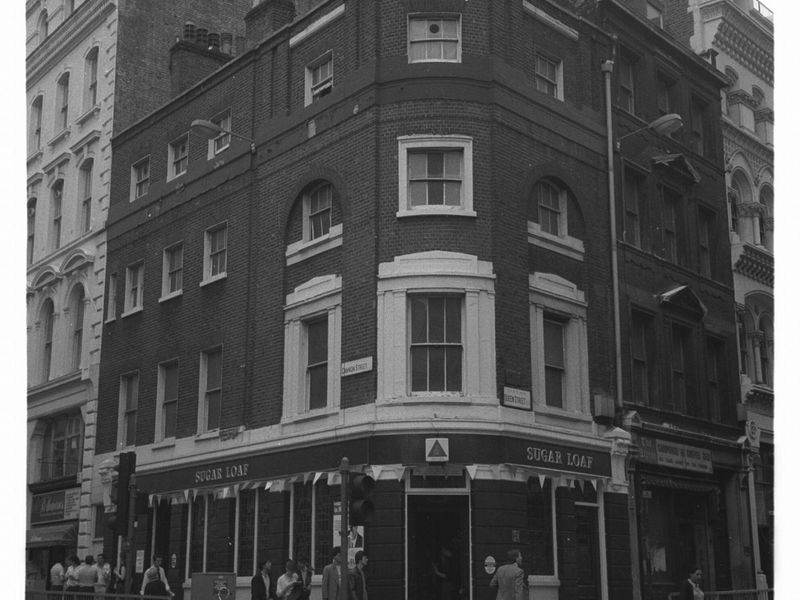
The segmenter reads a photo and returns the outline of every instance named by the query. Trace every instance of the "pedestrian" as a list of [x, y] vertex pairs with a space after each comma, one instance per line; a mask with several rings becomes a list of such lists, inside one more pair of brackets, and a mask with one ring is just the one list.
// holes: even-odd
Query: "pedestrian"
[[508, 562], [497, 569], [490, 582], [490, 586], [498, 588], [496, 600], [523, 600], [525, 584], [525, 574], [521, 567], [522, 559], [522, 553], [518, 550], [514, 549], [507, 552]]
[[68, 598], [75, 598], [74, 594], [78, 591], [79, 584], [78, 579], [78, 570], [80, 566], [80, 561], [76, 555], [71, 555], [68, 560], [68, 566], [65, 575], [64, 591], [69, 594]]
[[309, 600], [311, 593], [311, 585], [312, 571], [306, 559], [304, 558], [298, 558], [298, 575], [300, 582], [302, 585], [302, 592], [300, 596], [300, 600]]
[[94, 590], [96, 594], [105, 594], [108, 590], [108, 585], [111, 579], [111, 565], [105, 561], [104, 554], [99, 553], [96, 560], [97, 578], [97, 582]]
[[148, 584], [152, 584], [149, 589], [157, 591], [152, 595], [175, 596], [171, 590], [166, 575], [162, 566], [162, 557], [157, 554], [152, 556], [152, 563], [151, 567], [147, 569], [143, 578], [142, 587], [140, 591], [141, 595], [153, 593], [147, 591]]
[[125, 593], [126, 574], [126, 569], [123, 556], [119, 558], [119, 563], [113, 571], [114, 579], [113, 591], [118, 594], [122, 594]]
[[702, 570], [696, 566], [692, 566], [688, 572], [688, 578], [682, 582], [680, 590], [680, 600], [703, 600], [704, 597], [704, 593], [700, 587], [699, 583], [702, 578]]
[[368, 563], [368, 556], [362, 549], [355, 553], [355, 566], [350, 575], [350, 581], [351, 595], [354, 600], [368, 600], [366, 580], [364, 570]]
[[347, 600], [349, 595], [348, 592], [349, 586], [347, 580], [347, 573], [343, 570], [342, 561], [341, 548], [337, 546], [332, 549], [332, 562], [324, 567], [322, 578], [322, 600]]
[[297, 562], [289, 558], [285, 565], [285, 573], [279, 577], [276, 586], [276, 595], [279, 600], [298, 600], [302, 592], [302, 584], [299, 579], [297, 572]]
[[[98, 569], [94, 563], [94, 559], [92, 555], [87, 555], [77, 571], [78, 586], [78, 592], [85, 594], [94, 594], [95, 590], [95, 585], [98, 580]], [[91, 598], [91, 596], [83, 596], [83, 598]]]
[[64, 587], [64, 582], [66, 577], [65, 570], [61, 562], [57, 561], [51, 566], [49, 574], [50, 588], [51, 591], [62, 591]]
[[274, 579], [271, 574], [272, 562], [268, 559], [258, 563], [258, 570], [251, 580], [251, 600], [276, 600], [276, 584]]
[[433, 570], [434, 574], [438, 600], [456, 600], [460, 595], [459, 583], [460, 579], [458, 573], [457, 562], [452, 551], [447, 546], [443, 546], [440, 551], [439, 560], [433, 563]]

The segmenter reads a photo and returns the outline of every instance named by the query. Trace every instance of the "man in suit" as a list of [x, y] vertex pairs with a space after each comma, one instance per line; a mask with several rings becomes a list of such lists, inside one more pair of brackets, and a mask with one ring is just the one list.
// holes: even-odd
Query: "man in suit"
[[350, 579], [351, 597], [355, 600], [368, 600], [366, 580], [364, 569], [368, 563], [368, 557], [364, 551], [360, 550], [355, 554], [355, 567], [350, 575]]
[[251, 580], [251, 600], [276, 600], [275, 590], [276, 583], [271, 576], [270, 572], [271, 568], [271, 561], [268, 560], [258, 563], [258, 571]]
[[523, 600], [524, 596], [525, 578], [524, 572], [521, 568], [522, 556], [519, 550], [508, 550], [508, 563], [499, 567], [490, 582], [490, 586], [498, 587], [498, 592], [495, 600]]
[[322, 583], [322, 600], [349, 600], [349, 594], [348, 576], [346, 568], [342, 563], [341, 548], [337, 546], [332, 549], [332, 562], [323, 568]]

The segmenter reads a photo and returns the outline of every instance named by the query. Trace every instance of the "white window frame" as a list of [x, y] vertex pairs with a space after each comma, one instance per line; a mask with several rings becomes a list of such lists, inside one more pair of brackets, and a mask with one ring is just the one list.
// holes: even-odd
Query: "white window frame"
[[[536, 52], [534, 58], [534, 86], [539, 92], [561, 101], [564, 101], [563, 86], [563, 60], [541, 52]], [[551, 63], [555, 66], [555, 79], [552, 80], [544, 74], [540, 73], [538, 69], [538, 60], [540, 58]], [[547, 92], [538, 89], [538, 80], [542, 79], [555, 86], [555, 94], [551, 94]]]
[[[313, 256], [342, 245], [343, 223], [333, 224], [332, 220], [334, 203], [334, 189], [330, 182], [322, 181], [308, 188], [303, 194], [302, 199], [302, 239], [287, 246], [286, 257], [287, 266], [295, 264]], [[331, 223], [328, 233], [311, 239], [310, 210], [310, 192], [323, 185], [331, 186]]]
[[[584, 292], [571, 282], [557, 275], [537, 272], [529, 275], [529, 290], [531, 341], [532, 399], [535, 412], [576, 419], [591, 420], [588, 367], [587, 308]], [[565, 404], [560, 408], [546, 405], [543, 324], [551, 315], [564, 322], [564, 359], [565, 375], [563, 399]]]
[[[131, 167], [131, 176], [130, 201], [134, 201], [147, 195], [149, 191], [150, 179], [150, 154], [133, 163]], [[143, 167], [146, 167], [146, 175], [142, 171]]]
[[[221, 418], [222, 396], [224, 372], [224, 353], [223, 346], [219, 345], [202, 351], [200, 355], [199, 384], [198, 409], [197, 413], [198, 417], [197, 429], [198, 435], [209, 433], [217, 432], [220, 428], [208, 429], [208, 393], [219, 390], [220, 396], [220, 422]], [[208, 356], [213, 353], [220, 353], [220, 387], [211, 389], [208, 388]]]
[[532, 245], [550, 250], [576, 260], [584, 260], [585, 250], [583, 241], [568, 234], [568, 201], [567, 197], [568, 191], [561, 183], [546, 178], [536, 182], [532, 192], [538, 216], [539, 206], [538, 189], [540, 184], [550, 185], [558, 190], [559, 208], [559, 220], [558, 225], [559, 235], [555, 235], [543, 230], [540, 223], [528, 220], [528, 241]]
[[[164, 414], [165, 410], [166, 376], [166, 370], [171, 367], [176, 367], [178, 380], [180, 379], [180, 371], [179, 362], [176, 358], [172, 360], [164, 361], [158, 365], [158, 380], [157, 385], [155, 439], [156, 442], [162, 442], [168, 440], [174, 440], [176, 435], [168, 436], [165, 435], [165, 419]], [[175, 402], [177, 411], [178, 395], [174, 399], [170, 399], [170, 402]], [[178, 390], [181, 389], [178, 382]]]
[[[143, 295], [145, 268], [144, 261], [139, 261], [126, 267], [126, 276], [124, 306], [122, 317], [137, 313], [143, 310]], [[131, 291], [135, 286], [136, 292], [135, 298], [131, 298]]]
[[57, 82], [57, 96], [56, 132], [61, 132], [67, 129], [69, 125], [69, 110], [70, 78], [70, 73], [67, 71], [60, 76]]
[[[134, 439], [132, 444], [127, 438], [127, 430], [128, 420], [132, 413], [135, 420], [138, 416], [138, 406], [140, 382], [140, 372], [137, 370], [122, 374], [119, 379], [119, 401], [118, 405], [119, 409], [118, 428], [117, 432], [118, 448], [122, 449], [135, 446], [136, 440]], [[127, 383], [131, 378], [135, 378], [135, 384], [136, 402], [132, 410], [128, 411], [127, 393], [128, 387]], [[134, 430], [136, 429], [134, 424]]]
[[663, 29], [663, 8], [657, 5], [652, 2], [646, 2], [646, 17], [648, 21], [658, 27]]
[[[439, 15], [421, 14], [409, 14], [407, 26], [407, 50], [408, 62], [414, 64], [436, 62], [460, 63], [462, 59], [462, 21], [461, 14], [449, 13]], [[413, 59], [412, 55], [412, 46], [415, 44], [424, 44], [439, 41], [453, 41], [452, 39], [436, 38], [412, 40], [412, 22], [417, 21], [425, 21], [428, 29], [433, 21], [455, 21], [457, 29], [456, 38], [456, 59], [438, 58]]]
[[[334, 86], [334, 65], [333, 52], [330, 50], [307, 65], [305, 72], [305, 87], [304, 106], [308, 106], [331, 92]], [[330, 64], [330, 68], [329, 75], [320, 81], [314, 84], [314, 71], [326, 64]]]
[[92, 200], [94, 168], [94, 163], [93, 159], [87, 159], [81, 165], [79, 171], [79, 193], [80, 207], [79, 218], [80, 234], [88, 233], [92, 228]]
[[168, 147], [168, 173], [167, 182], [184, 175], [188, 169], [188, 149], [189, 135], [186, 133], [171, 141]]
[[[228, 251], [228, 222], [224, 222], [209, 228], [205, 230], [204, 239], [203, 279], [200, 283], [200, 287], [227, 277]], [[215, 254], [225, 253], [225, 268], [217, 273], [212, 274], [211, 271], [213, 265], [211, 243], [212, 237], [216, 232], [225, 229], [225, 245], [224, 250], [218, 249]]]
[[52, 250], [58, 250], [62, 244], [64, 230], [63, 225], [63, 213], [64, 183], [64, 179], [60, 179], [55, 182], [51, 188], [51, 213], [50, 233], [51, 237], [50, 242]]
[[231, 136], [230, 132], [232, 122], [231, 111], [227, 110], [211, 119], [211, 122], [220, 127], [223, 131], [214, 137], [208, 140], [207, 158], [212, 159], [219, 154], [230, 147]]
[[[432, 293], [420, 293], [408, 294], [407, 327], [408, 337], [406, 341], [409, 355], [408, 362], [408, 393], [413, 396], [428, 396], [441, 394], [446, 395], [460, 394], [464, 387], [464, 332], [465, 328], [464, 319], [464, 295], [460, 294], [430, 292]], [[413, 390], [413, 371], [412, 356], [414, 348], [430, 348], [432, 347], [450, 348], [457, 347], [461, 348], [461, 363], [460, 367], [461, 377], [457, 390]], [[412, 335], [413, 327], [413, 301], [417, 297], [425, 300], [429, 310], [430, 300], [435, 298], [450, 299], [457, 299], [458, 303], [459, 329], [459, 338], [458, 343], [442, 341], [437, 343], [429, 340], [414, 342]], [[429, 362], [426, 371], [429, 388], [432, 369]], [[446, 364], [443, 374], [446, 386], [448, 368]], [[445, 305], [445, 314], [448, 309]]]
[[105, 322], [110, 322], [116, 319], [117, 288], [118, 284], [117, 273], [115, 272], [109, 274], [108, 294], [106, 308], [106, 315]]
[[[182, 241], [170, 245], [163, 250], [162, 259], [162, 287], [160, 302], [182, 295], [183, 291], [184, 255], [184, 245]], [[170, 277], [172, 273], [178, 271], [181, 273], [181, 285], [177, 288], [173, 290], [170, 289]], [[180, 251], [181, 262], [180, 263], [180, 269], [170, 270], [170, 258], [176, 251]]]
[[85, 65], [85, 82], [86, 87], [85, 92], [85, 106], [84, 110], [87, 111], [98, 105], [98, 82], [99, 60], [99, 46], [95, 46], [86, 54]]
[[[384, 366], [378, 370], [378, 404], [398, 402], [457, 402], [497, 404], [495, 345], [494, 286], [495, 276], [492, 271], [492, 263], [478, 260], [476, 256], [454, 252], [433, 251], [397, 256], [393, 261], [379, 264], [378, 297], [378, 340], [377, 363]], [[410, 294], [432, 295], [437, 294], [458, 295], [463, 297], [462, 324], [462, 370], [463, 384], [460, 392], [411, 392], [409, 340], [408, 298]]]
[[[297, 287], [287, 296], [284, 317], [284, 383], [282, 424], [338, 413], [340, 405], [341, 373], [341, 360], [342, 276], [330, 274], [313, 278]], [[307, 376], [308, 358], [307, 323], [322, 316], [327, 316], [328, 329], [327, 400], [326, 406], [309, 410], [309, 384]]]
[[[460, 135], [431, 136], [427, 135], [398, 136], [398, 179], [399, 201], [397, 217], [406, 217], [426, 215], [445, 215], [475, 217], [476, 213], [473, 209], [473, 155], [472, 151], [473, 141], [471, 137]], [[462, 153], [462, 171], [461, 202], [460, 206], [433, 205], [419, 206], [413, 208], [409, 207], [408, 190], [408, 152], [423, 150], [452, 150], [459, 149]]]

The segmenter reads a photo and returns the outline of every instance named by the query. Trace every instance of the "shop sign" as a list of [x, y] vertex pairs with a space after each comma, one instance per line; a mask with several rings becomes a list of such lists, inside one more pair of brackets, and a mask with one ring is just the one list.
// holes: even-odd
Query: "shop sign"
[[241, 463], [199, 469], [194, 471], [194, 483], [200, 485], [209, 483], [236, 480], [248, 477], [249, 463], [243, 462]]
[[535, 466], [562, 471], [607, 476], [611, 474], [610, 453], [547, 443], [521, 440], [509, 440], [508, 457], [508, 462]]
[[524, 410], [531, 410], [532, 408], [530, 391], [504, 386], [503, 391], [503, 405]]
[[31, 523], [33, 524], [74, 519], [79, 519], [80, 491], [80, 487], [43, 494], [33, 495], [31, 511]]
[[705, 473], [713, 473], [712, 454], [710, 450], [692, 446], [650, 438], [640, 438], [641, 449], [640, 456], [641, 461], [666, 467]]
[[496, 570], [496, 561], [494, 557], [489, 554], [485, 559], [484, 564], [484, 568], [487, 574], [492, 575]]
[[426, 462], [447, 462], [449, 459], [449, 438], [425, 438], [425, 458]]
[[373, 356], [362, 358], [342, 363], [341, 368], [341, 377], [344, 377], [361, 373], [371, 371], [373, 367]]

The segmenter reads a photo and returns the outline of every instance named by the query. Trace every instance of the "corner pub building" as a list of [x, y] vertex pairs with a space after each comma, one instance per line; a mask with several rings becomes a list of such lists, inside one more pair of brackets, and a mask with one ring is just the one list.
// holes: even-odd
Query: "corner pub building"
[[[598, 65], [611, 54], [610, 38], [589, 23], [547, 0], [383, 0], [379, 2], [262, 0], [246, 16], [249, 49], [115, 137], [108, 233], [107, 302], [101, 361], [96, 470], [115, 462], [120, 452], [136, 452], [136, 486], [148, 500], [137, 504], [133, 548], [141, 557], [161, 553], [172, 590], [190, 599], [202, 573], [233, 573], [244, 597], [259, 560], [270, 557], [277, 578], [287, 557], [308, 559], [314, 571], [312, 598], [320, 598], [321, 572], [338, 540], [339, 461], [375, 478], [375, 515], [363, 532], [372, 598], [395, 600], [434, 598], [432, 565], [444, 545], [451, 549], [465, 599], [493, 598], [489, 575], [510, 547], [521, 549], [534, 598], [619, 600], [632, 597], [630, 515], [626, 469], [630, 434], [613, 425], [614, 379], [603, 82]], [[228, 130], [208, 140], [191, 124], [201, 118]], [[103, 543], [112, 557], [122, 545], [108, 528]], [[99, 479], [92, 498], [104, 503]]]

